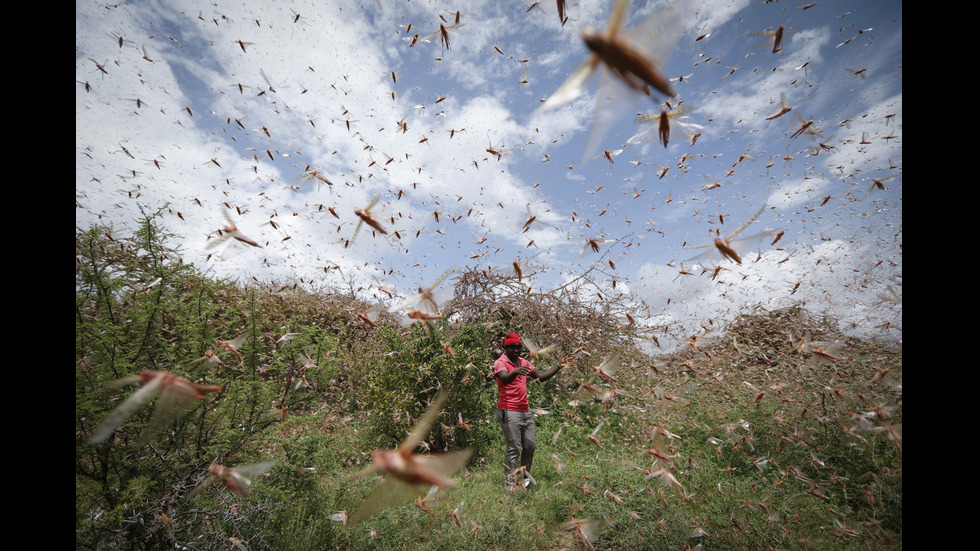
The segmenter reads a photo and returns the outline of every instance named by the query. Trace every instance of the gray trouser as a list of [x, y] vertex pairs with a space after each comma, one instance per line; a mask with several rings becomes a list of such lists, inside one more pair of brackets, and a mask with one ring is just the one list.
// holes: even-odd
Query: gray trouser
[[536, 448], [534, 419], [532, 411], [517, 411], [497, 409], [496, 416], [502, 427], [506, 445], [504, 458], [505, 474], [508, 483], [514, 482], [509, 479], [509, 475], [518, 467], [518, 460], [520, 465], [525, 467], [526, 471], [530, 473], [534, 453]]

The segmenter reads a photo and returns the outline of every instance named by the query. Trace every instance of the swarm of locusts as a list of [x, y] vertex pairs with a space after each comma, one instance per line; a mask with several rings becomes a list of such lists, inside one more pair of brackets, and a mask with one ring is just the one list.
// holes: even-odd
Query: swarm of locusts
[[[289, 31], [315, 33], [319, 55], [345, 40], [340, 35], [323, 42], [322, 22], [359, 17], [340, 2], [325, 2], [316, 13], [211, 6], [178, 15], [194, 25], [164, 37], [160, 26], [122, 35], [123, 7], [97, 5], [98, 20], [82, 0], [75, 7], [112, 51], [109, 58], [87, 37], [77, 56], [77, 212], [101, 221], [119, 209], [160, 204], [158, 216], [191, 236], [172, 252], [154, 241], [166, 232], [141, 231], [124, 244], [114, 228], [77, 236], [76, 546], [273, 548], [289, 537], [319, 547], [383, 544], [382, 528], [473, 539], [474, 546], [530, 548], [541, 542], [594, 550], [603, 546], [751, 548], [896, 543], [884, 527], [901, 508], [902, 394], [901, 350], [846, 336], [832, 322], [798, 306], [818, 293], [815, 268], [860, 275], [845, 290], [872, 289], [873, 304], [840, 297], [866, 317], [902, 308], [900, 256], [868, 258], [838, 270], [854, 250], [837, 235], [814, 237], [837, 215], [874, 201], [874, 217], [892, 216], [880, 203], [900, 194], [901, 162], [880, 166], [839, 156], [856, 152], [872, 157], [901, 137], [901, 93], [891, 106], [847, 104], [819, 113], [822, 73], [844, 72], [849, 88], [873, 83], [879, 71], [868, 58], [824, 65], [808, 58], [793, 17], [753, 27], [754, 52], [725, 51], [726, 75], [705, 23], [729, 29], [743, 22], [699, 0], [670, 0], [632, 8], [629, 0], [609, 1], [595, 29], [575, 2], [543, 0], [515, 7], [518, 14], [548, 11], [547, 31], [571, 51], [571, 62], [524, 36], [485, 43], [480, 18], [461, 10], [434, 13], [418, 26], [377, 2], [379, 17], [350, 24], [380, 43], [360, 46], [371, 60], [425, 59], [439, 78], [422, 78], [409, 63], [362, 71], [339, 56], [286, 58]], [[492, 362], [501, 352], [497, 338], [514, 330], [524, 335], [525, 355], [539, 369], [562, 366], [558, 383], [531, 382], [531, 408], [538, 420], [539, 462], [504, 474], [494, 439]], [[678, 239], [677, 278], [659, 287], [634, 251], [667, 233], [677, 211], [695, 219], [699, 233]], [[548, 194], [566, 182], [508, 173], [528, 153], [578, 180], [590, 158], [604, 171], [571, 205]], [[464, 116], [449, 71], [472, 65], [472, 49], [495, 75], [478, 82], [493, 129]], [[189, 59], [208, 59], [226, 81], [182, 94], [157, 86], [155, 69]], [[742, 306], [740, 293], [765, 290], [768, 310], [739, 315], [731, 324], [697, 309], [702, 305], [669, 285], [696, 279], [707, 296]], [[117, 100], [116, 143], [89, 145], [92, 113]], [[757, 104], [732, 118], [722, 109], [745, 74], [769, 77], [764, 91], [742, 85]], [[189, 242], [209, 270], [238, 262], [247, 276], [214, 282], [199, 277], [180, 249]], [[713, 164], [763, 179], [762, 191], [739, 196], [738, 183], [698, 172]], [[499, 115], [504, 82], [518, 92], [528, 124]], [[775, 137], [774, 152], [754, 138], [728, 156], [718, 134]], [[856, 23], [839, 27], [836, 50], [871, 37]], [[562, 148], [583, 123], [588, 127], [578, 167]], [[560, 85], [535, 89], [535, 77], [569, 71]], [[901, 248], [901, 230], [876, 228], [883, 241]], [[518, 473], [532, 482], [501, 489], [497, 480]], [[173, 133], [169, 149], [152, 149], [162, 127]], [[555, 268], [566, 248], [576, 254], [571, 269]], [[424, 270], [403, 292], [390, 282]], [[598, 80], [590, 112], [578, 100]], [[780, 157], [798, 190], [777, 174]], [[117, 94], [122, 75], [139, 89]], [[836, 178], [819, 178], [817, 167], [825, 161]], [[824, 7], [814, 3], [794, 7], [811, 15]], [[199, 127], [225, 123], [202, 140]], [[109, 189], [112, 209], [93, 198]], [[176, 106], [163, 95], [192, 98]], [[818, 536], [797, 538], [806, 524]], [[263, 283], [261, 273], [288, 274]], [[699, 89], [714, 69], [717, 82]]]

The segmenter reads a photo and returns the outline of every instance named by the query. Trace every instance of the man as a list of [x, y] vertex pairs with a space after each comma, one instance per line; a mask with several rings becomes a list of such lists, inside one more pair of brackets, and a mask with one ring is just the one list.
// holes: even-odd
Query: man
[[[492, 365], [498, 388], [497, 419], [501, 424], [506, 444], [504, 460], [506, 483], [507, 488], [513, 488], [515, 484], [521, 483], [527, 488], [534, 453], [536, 448], [534, 418], [530, 410], [526, 384], [527, 376], [543, 382], [551, 378], [563, 367], [567, 367], [572, 364], [572, 358], [568, 357], [546, 372], [540, 374], [531, 362], [521, 356], [523, 344], [517, 332], [506, 335], [504, 343], [504, 353]], [[524, 472], [523, 480], [513, 480], [518, 469], [518, 460]]]

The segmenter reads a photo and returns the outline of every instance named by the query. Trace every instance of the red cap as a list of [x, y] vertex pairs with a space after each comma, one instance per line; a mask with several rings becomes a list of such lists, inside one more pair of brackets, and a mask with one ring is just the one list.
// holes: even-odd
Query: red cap
[[521, 345], [523, 344], [518, 334], [516, 333], [512, 333], [505, 336], [504, 346], [508, 346], [516, 344]]

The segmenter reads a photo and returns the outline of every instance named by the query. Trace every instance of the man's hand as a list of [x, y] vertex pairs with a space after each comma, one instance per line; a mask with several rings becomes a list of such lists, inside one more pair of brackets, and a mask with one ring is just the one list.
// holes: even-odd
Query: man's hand
[[559, 363], [559, 364], [562, 368], [569, 367], [573, 365], [574, 365], [574, 358], [570, 356], [563, 358]]

